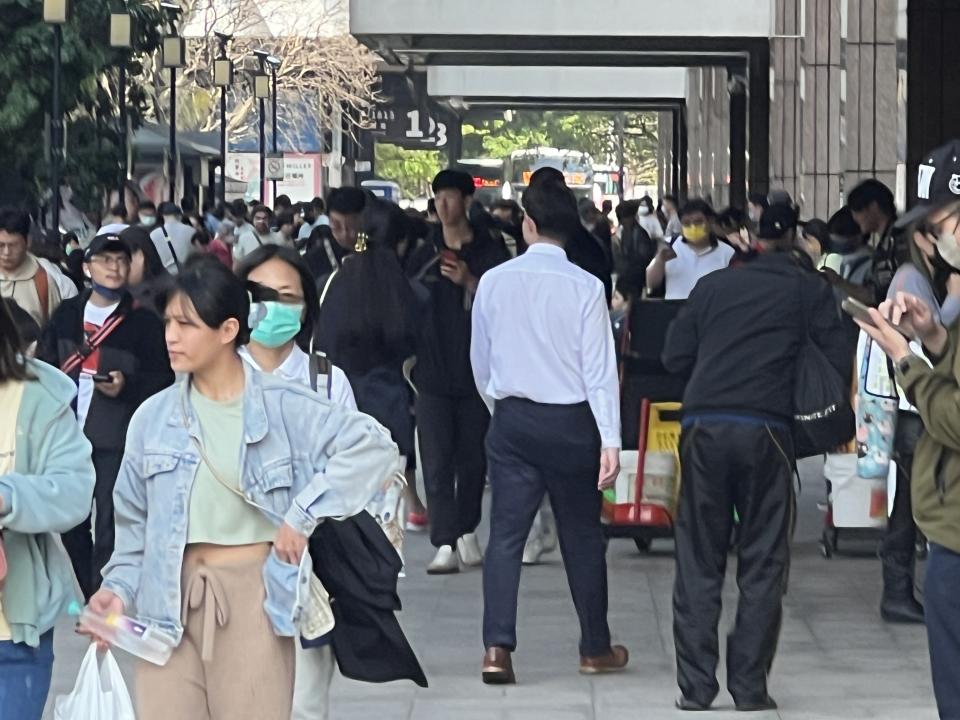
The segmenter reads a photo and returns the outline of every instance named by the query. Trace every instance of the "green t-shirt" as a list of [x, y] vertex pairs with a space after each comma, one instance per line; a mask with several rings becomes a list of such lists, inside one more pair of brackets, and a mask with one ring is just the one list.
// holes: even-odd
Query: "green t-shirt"
[[213, 464], [220, 481], [202, 459], [198, 467], [190, 499], [187, 543], [206, 543], [231, 546], [273, 541], [278, 531], [260, 510], [223, 485], [227, 483], [239, 492], [241, 471], [240, 460], [243, 441], [243, 396], [229, 402], [216, 402], [191, 389], [190, 401], [199, 421], [201, 440], [206, 458]]

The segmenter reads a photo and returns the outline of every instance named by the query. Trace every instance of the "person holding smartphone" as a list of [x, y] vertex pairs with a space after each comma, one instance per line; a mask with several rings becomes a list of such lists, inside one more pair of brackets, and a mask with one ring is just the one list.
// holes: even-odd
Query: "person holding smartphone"
[[[934, 690], [941, 719], [960, 717], [960, 688], [955, 671], [960, 660], [960, 486], [957, 482], [960, 472], [960, 366], [958, 362], [958, 331], [956, 322], [948, 329], [927, 302], [911, 292], [899, 290], [877, 308], [869, 310], [869, 321], [857, 320], [861, 328], [877, 343], [894, 363], [898, 385], [921, 418], [924, 432], [916, 442], [910, 479], [912, 513], [920, 530], [926, 535], [930, 547], [925, 579], [923, 613], [927, 628]], [[924, 155], [918, 170], [918, 194], [916, 207], [898, 221], [900, 228], [918, 224], [934, 242], [936, 255], [952, 269], [960, 271], [960, 140], [954, 140]], [[915, 353], [907, 336], [922, 344], [924, 358]]]
[[72, 378], [78, 390], [74, 407], [79, 423], [93, 447], [93, 459], [97, 477], [95, 492], [96, 519], [92, 538], [90, 530], [90, 512], [84, 521], [62, 536], [85, 598], [91, 596], [100, 585], [102, 569], [114, 549], [113, 489], [120, 466], [127, 427], [134, 412], [146, 398], [171, 384], [174, 378], [165, 351], [162, 321], [148, 308], [137, 307], [127, 287], [131, 269], [131, 249], [117, 234], [104, 234], [95, 237], [84, 254], [84, 273], [92, 286], [80, 296], [64, 301], [55, 311], [38, 344], [37, 358], [60, 369]]
[[409, 266], [412, 275], [421, 282], [427, 294], [426, 315], [417, 344], [417, 360], [412, 379], [417, 389], [416, 414], [419, 431], [419, 443], [430, 518], [431, 541], [438, 553], [428, 567], [428, 574], [459, 573], [460, 565], [477, 566], [484, 560], [475, 531], [481, 520], [481, 505], [486, 473], [484, 443], [490, 415], [474, 384], [470, 362], [471, 308], [480, 278], [485, 272], [511, 258], [501, 234], [492, 223], [468, 219], [467, 212], [474, 189], [472, 176], [460, 171], [444, 170], [432, 181], [441, 225], [436, 225], [428, 241], [411, 255]]

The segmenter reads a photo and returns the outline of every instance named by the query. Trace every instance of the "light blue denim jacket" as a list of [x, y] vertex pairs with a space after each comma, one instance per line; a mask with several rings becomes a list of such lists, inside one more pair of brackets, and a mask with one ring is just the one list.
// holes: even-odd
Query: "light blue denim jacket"
[[[308, 537], [322, 519], [348, 517], [361, 511], [396, 465], [399, 453], [388, 432], [371, 417], [333, 405], [312, 390], [256, 371], [244, 363], [245, 381], [243, 404], [244, 442], [242, 447], [240, 489], [250, 502], [268, 511], [263, 514], [279, 527], [281, 518]], [[198, 420], [187, 399], [188, 379], [149, 398], [134, 415], [128, 429], [125, 452], [114, 493], [116, 531], [115, 552], [103, 572], [103, 586], [121, 597], [128, 612], [135, 604], [138, 617], [160, 628], [179, 644], [183, 631], [181, 623], [181, 569], [186, 542], [191, 490], [200, 460], [193, 438], [200, 439]]]

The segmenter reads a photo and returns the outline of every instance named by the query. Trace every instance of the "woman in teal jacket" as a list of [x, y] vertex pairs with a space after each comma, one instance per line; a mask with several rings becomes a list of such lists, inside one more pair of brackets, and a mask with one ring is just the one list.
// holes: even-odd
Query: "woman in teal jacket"
[[0, 303], [0, 531], [3, 552], [0, 561], [0, 706], [3, 716], [25, 720], [40, 720], [50, 685], [53, 658], [52, 639], [54, 623], [74, 600], [81, 600], [71, 565], [56, 535], [77, 525], [90, 511], [95, 478], [90, 446], [77, 423], [71, 404], [77, 388], [69, 378], [50, 366], [23, 358], [21, 338], [5, 304]]

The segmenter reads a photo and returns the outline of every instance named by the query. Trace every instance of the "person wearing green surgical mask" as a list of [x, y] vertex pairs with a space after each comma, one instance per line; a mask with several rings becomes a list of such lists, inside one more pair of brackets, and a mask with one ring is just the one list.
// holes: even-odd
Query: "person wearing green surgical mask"
[[356, 403], [349, 381], [343, 372], [325, 362], [320, 362], [316, 369], [320, 376], [311, 377], [309, 352], [319, 310], [318, 291], [307, 266], [296, 251], [276, 245], [264, 245], [249, 255], [237, 270], [240, 278], [256, 283], [276, 295], [276, 299], [270, 299], [260, 303], [259, 320], [253, 328], [250, 343], [240, 350], [241, 357], [259, 370], [278, 375], [288, 380], [313, 387], [327, 394], [329, 400], [356, 410]]
[[660, 247], [656, 256], [647, 268], [647, 287], [650, 294], [662, 293], [667, 300], [685, 300], [701, 278], [710, 273], [727, 267], [736, 252], [727, 243], [720, 243], [711, 230], [717, 214], [705, 200], [695, 199], [687, 202], [680, 214], [682, 234], [665, 241]]
[[[277, 299], [262, 302], [259, 321], [252, 330], [250, 342], [238, 351], [242, 359], [256, 369], [281, 377], [288, 381], [312, 387], [333, 403], [355, 410], [357, 406], [351, 385], [345, 373], [317, 353], [312, 359], [311, 342], [320, 307], [317, 289], [308, 267], [297, 251], [268, 243], [258, 248], [246, 257], [238, 269], [239, 276], [276, 293]], [[334, 660], [329, 644], [314, 648], [304, 648], [299, 641], [296, 645], [294, 707], [294, 717], [327, 717], [330, 682], [332, 678]]]

